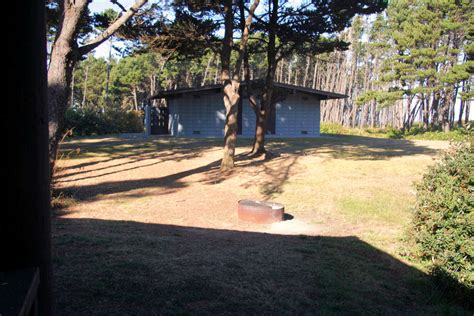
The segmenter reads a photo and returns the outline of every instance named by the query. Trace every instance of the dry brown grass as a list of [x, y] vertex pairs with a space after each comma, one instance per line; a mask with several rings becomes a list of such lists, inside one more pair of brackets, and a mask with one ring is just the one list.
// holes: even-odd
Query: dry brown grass
[[[80, 155], [60, 162], [60, 170], [55, 182], [57, 189], [76, 198], [55, 220], [56, 271], [58, 282], [59, 311], [66, 313], [106, 314], [215, 313], [332, 313], [439, 312], [441, 308], [457, 308], [432, 301], [437, 294], [425, 274], [410, 266], [397, 255], [400, 233], [409, 219], [409, 210], [414, 198], [411, 184], [420, 177], [426, 166], [431, 164], [439, 149], [447, 147], [446, 142], [409, 141], [352, 137], [334, 137], [313, 139], [269, 140], [271, 159], [252, 159], [244, 154], [250, 149], [248, 140], [239, 141], [237, 169], [223, 175], [218, 171], [221, 140], [197, 139], [154, 139], [147, 141], [112, 139], [93, 139], [71, 142], [62, 148], [69, 150], [80, 147]], [[292, 219], [273, 225], [259, 225], [238, 221], [236, 214], [236, 202], [244, 198], [272, 199], [284, 204]]]

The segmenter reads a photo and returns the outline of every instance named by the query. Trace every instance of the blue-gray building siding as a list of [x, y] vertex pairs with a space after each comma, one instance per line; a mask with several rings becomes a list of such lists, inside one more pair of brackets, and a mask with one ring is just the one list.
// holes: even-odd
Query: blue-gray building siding
[[276, 104], [276, 129], [275, 127], [276, 136], [293, 137], [299, 137], [320, 136], [320, 101], [314, 98], [305, 96], [300, 94], [292, 94], [284, 101]]
[[[170, 116], [169, 119], [169, 130], [171, 135], [176, 136], [184, 136], [195, 137], [199, 136], [212, 137], [221, 137], [224, 135], [225, 113], [221, 93], [201, 93], [197, 95], [186, 94], [179, 98], [171, 99], [168, 102]], [[320, 132], [320, 101], [316, 98], [304, 95], [300, 93], [296, 93], [290, 95], [283, 101], [276, 104], [275, 137], [312, 137], [319, 136]], [[255, 132], [255, 126], [256, 120], [254, 112], [250, 107], [247, 100], [243, 100], [242, 109], [242, 136], [247, 137], [253, 137]]]
[[201, 93], [196, 95], [186, 94], [181, 97], [168, 100], [169, 114], [169, 133], [173, 136], [186, 136], [195, 137], [199, 136], [220, 137], [224, 136], [225, 112], [221, 93]]

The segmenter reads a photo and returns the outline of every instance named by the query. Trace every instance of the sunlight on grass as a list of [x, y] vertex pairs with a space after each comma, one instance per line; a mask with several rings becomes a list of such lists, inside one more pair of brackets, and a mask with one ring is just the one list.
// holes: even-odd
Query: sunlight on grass
[[375, 192], [370, 196], [347, 196], [340, 198], [337, 202], [338, 209], [352, 221], [360, 223], [364, 222], [373, 221], [390, 224], [399, 224], [403, 225], [408, 222], [410, 215], [410, 207], [414, 202], [414, 198], [405, 194], [400, 194], [400, 192], [393, 192], [383, 191], [381, 192]]

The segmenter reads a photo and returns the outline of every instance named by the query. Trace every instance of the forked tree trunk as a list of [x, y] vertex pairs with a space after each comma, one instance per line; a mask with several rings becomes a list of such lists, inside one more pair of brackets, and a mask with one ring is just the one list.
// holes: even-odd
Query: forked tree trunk
[[254, 12], [259, 3], [259, 0], [254, 0], [250, 8], [247, 19], [244, 18], [245, 11], [243, 2], [239, 3], [241, 15], [241, 22], [242, 38], [240, 42], [238, 55], [232, 79], [230, 75], [230, 59], [233, 42], [234, 18], [231, 0], [227, 0], [224, 4], [225, 20], [225, 32], [223, 41], [223, 45], [221, 57], [222, 68], [221, 77], [224, 87], [224, 103], [226, 110], [226, 119], [224, 133], [224, 152], [221, 164], [221, 171], [226, 171], [234, 168], [234, 159], [238, 128], [238, 104], [240, 97], [239, 93], [241, 76], [242, 64], [246, 51], [249, 34], [249, 28], [252, 21]]
[[63, 20], [52, 50], [48, 72], [48, 100], [49, 120], [48, 124], [49, 130], [49, 148], [50, 170], [53, 174], [58, 149], [58, 145], [63, 133], [64, 121], [64, 115], [67, 108], [68, 100], [73, 69], [77, 59], [74, 49], [75, 38], [78, 31], [80, 18], [85, 14], [88, 2], [87, 0], [79, 0], [74, 3], [69, 1], [62, 2], [63, 16]]
[[[256, 113], [256, 125], [254, 141], [252, 152], [254, 154], [261, 154], [266, 152], [265, 145], [266, 121], [272, 105], [273, 99], [274, 82], [276, 70], [278, 65], [278, 61], [276, 57], [276, 32], [278, 20], [279, 0], [272, 0], [272, 9], [269, 20], [269, 31], [267, 49], [267, 61], [268, 67], [263, 90], [261, 103], [259, 111], [261, 113]], [[281, 55], [279, 59], [283, 58]]]
[[136, 0], [134, 4], [105, 30], [96, 37], [81, 47], [77, 47], [76, 38], [80, 25], [80, 20], [86, 13], [86, 9], [91, 0], [64, 0], [60, 2], [62, 14], [62, 18], [54, 44], [52, 49], [48, 74], [48, 106], [49, 116], [48, 120], [49, 136], [49, 150], [50, 170], [53, 174], [58, 151], [58, 145], [64, 131], [64, 116], [67, 108], [68, 100], [71, 84], [72, 75], [75, 63], [84, 55], [96, 48], [109, 38], [139, 10], [148, 0]]
[[255, 137], [253, 147], [251, 153], [257, 155], [265, 152], [264, 143], [265, 142], [266, 120], [265, 110], [258, 105], [257, 98], [253, 92], [251, 85], [251, 71], [249, 63], [249, 57], [247, 53], [244, 57], [244, 70], [246, 85], [246, 91], [250, 106], [254, 112], [256, 117], [256, 126]]

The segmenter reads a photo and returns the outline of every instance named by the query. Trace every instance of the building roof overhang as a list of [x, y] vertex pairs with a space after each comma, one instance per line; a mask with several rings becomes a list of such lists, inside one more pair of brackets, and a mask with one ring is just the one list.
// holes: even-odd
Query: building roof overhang
[[[347, 98], [347, 95], [338, 93], [320, 90], [288, 84], [274, 82], [274, 86], [283, 90], [286, 90], [292, 93], [300, 92], [309, 95], [313, 96], [320, 100], [338, 99]], [[222, 91], [222, 84], [215, 84], [213, 85], [208, 85], [199, 87], [191, 88], [180, 88], [169, 90], [162, 91], [150, 97], [150, 99], [157, 99], [168, 98], [172, 97], [181, 96], [185, 94], [194, 94], [209, 91], [213, 91], [217, 93]], [[263, 80], [253, 80], [251, 84], [255, 87], [263, 87]], [[245, 86], [245, 83], [241, 83], [241, 86]]]

